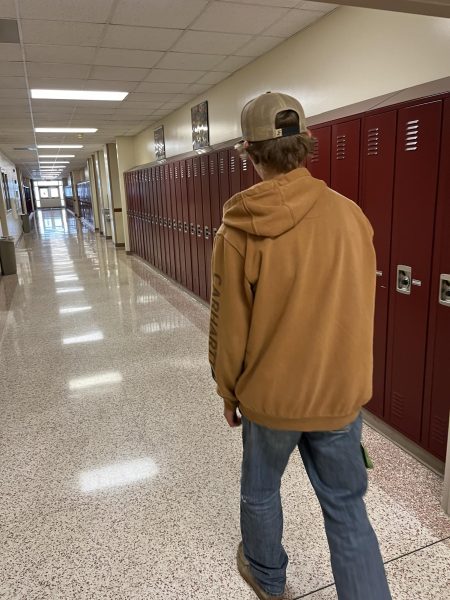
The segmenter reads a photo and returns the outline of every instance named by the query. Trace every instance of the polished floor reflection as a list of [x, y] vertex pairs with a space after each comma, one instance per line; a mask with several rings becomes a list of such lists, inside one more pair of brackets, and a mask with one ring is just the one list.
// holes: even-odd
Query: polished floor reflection
[[[18, 277], [0, 278], [0, 498], [0, 598], [7, 600], [85, 600], [250, 600], [255, 597], [236, 572], [234, 559], [239, 537], [239, 503], [240, 433], [227, 428], [211, 381], [207, 359], [207, 308], [140, 261], [88, 231], [62, 210], [39, 211], [36, 231], [22, 238], [18, 251]], [[377, 467], [370, 475], [369, 511], [379, 538], [395, 600], [445, 600], [450, 584], [450, 522], [439, 507], [442, 480], [368, 427], [364, 438]], [[285, 544], [291, 558], [287, 599], [307, 597], [316, 600], [336, 598], [318, 504], [296, 456], [292, 456], [283, 485], [285, 512]]]

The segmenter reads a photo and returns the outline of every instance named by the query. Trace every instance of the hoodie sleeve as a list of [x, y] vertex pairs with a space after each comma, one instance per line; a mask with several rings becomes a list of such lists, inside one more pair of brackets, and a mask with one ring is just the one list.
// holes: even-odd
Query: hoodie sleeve
[[215, 239], [212, 262], [212, 283], [209, 338], [209, 359], [213, 376], [217, 384], [217, 393], [222, 397], [229, 408], [236, 408], [238, 404], [234, 390], [238, 379], [242, 373], [250, 323], [253, 296], [250, 284], [246, 278], [244, 267], [244, 259], [238, 251], [219, 232]]

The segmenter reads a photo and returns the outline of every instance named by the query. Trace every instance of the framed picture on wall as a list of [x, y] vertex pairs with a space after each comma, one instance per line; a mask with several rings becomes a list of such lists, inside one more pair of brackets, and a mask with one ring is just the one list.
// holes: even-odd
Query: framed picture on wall
[[161, 160], [166, 158], [165, 145], [164, 130], [164, 126], [162, 125], [154, 130], [154, 143], [156, 159]]
[[192, 132], [193, 149], [195, 150], [209, 146], [209, 130], [208, 107], [208, 101], [204, 101], [191, 108]]

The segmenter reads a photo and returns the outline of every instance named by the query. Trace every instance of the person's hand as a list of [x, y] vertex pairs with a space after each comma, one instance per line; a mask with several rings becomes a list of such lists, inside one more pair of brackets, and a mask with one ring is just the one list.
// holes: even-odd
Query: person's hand
[[224, 409], [224, 416], [229, 426], [233, 428], [238, 427], [241, 425], [241, 418], [237, 413], [237, 409], [232, 409], [228, 408], [225, 404]]

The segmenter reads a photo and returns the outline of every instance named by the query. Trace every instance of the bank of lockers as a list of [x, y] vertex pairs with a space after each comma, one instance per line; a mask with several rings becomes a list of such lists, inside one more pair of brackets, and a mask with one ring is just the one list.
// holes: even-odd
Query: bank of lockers
[[[437, 97], [386, 109], [311, 128], [316, 143], [307, 163], [311, 173], [359, 204], [373, 225], [377, 262], [374, 352], [374, 394], [368, 408], [398, 430], [440, 458], [444, 460], [448, 426], [450, 399], [446, 378], [450, 357], [450, 98]], [[250, 161], [241, 159], [232, 147], [209, 153], [125, 173], [131, 250], [204, 299], [208, 300], [211, 288], [210, 263], [214, 236], [219, 228], [224, 204], [233, 194], [260, 181]]]

